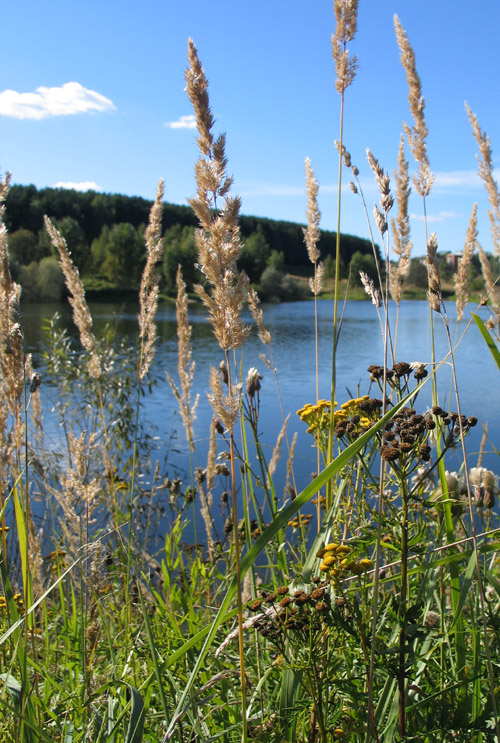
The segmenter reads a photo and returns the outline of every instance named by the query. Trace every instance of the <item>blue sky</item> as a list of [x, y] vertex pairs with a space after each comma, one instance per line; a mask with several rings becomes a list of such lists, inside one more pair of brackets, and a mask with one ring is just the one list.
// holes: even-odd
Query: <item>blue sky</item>
[[[210, 82], [210, 95], [217, 131], [226, 131], [230, 173], [234, 175], [234, 192], [243, 197], [242, 213], [303, 222], [305, 213], [304, 158], [309, 156], [319, 182], [323, 229], [336, 229], [337, 156], [333, 143], [339, 136], [339, 107], [330, 42], [334, 18], [331, 0], [143, 0], [134, 3], [127, 0], [27, 0], [2, 5], [3, 64], [0, 74], [0, 169], [12, 171], [13, 182], [41, 187], [70, 184], [153, 199], [159, 177], [165, 178], [165, 200], [182, 204], [195, 192], [193, 168], [197, 155], [194, 129], [189, 128], [192, 111], [184, 90], [187, 37], [193, 37]], [[352, 47], [359, 57], [359, 74], [346, 94], [345, 142], [360, 173], [370, 212], [378, 196], [364, 155], [367, 146], [392, 176], [403, 120], [412, 123], [407, 105], [407, 87], [394, 34], [393, 16], [396, 12], [414, 48], [426, 104], [429, 160], [437, 179], [427, 205], [431, 230], [437, 231], [439, 250], [461, 250], [473, 203], [479, 202], [479, 241], [490, 250], [486, 197], [477, 176], [476, 147], [463, 105], [466, 100], [491, 138], [495, 164], [500, 159], [500, 99], [498, 95], [500, 7], [497, 0], [483, 0], [473, 5], [467, 0], [359, 0], [358, 33]], [[359, 199], [347, 190], [343, 198], [342, 231], [367, 237], [368, 229]], [[415, 255], [424, 253], [422, 205], [415, 195], [410, 204]]]

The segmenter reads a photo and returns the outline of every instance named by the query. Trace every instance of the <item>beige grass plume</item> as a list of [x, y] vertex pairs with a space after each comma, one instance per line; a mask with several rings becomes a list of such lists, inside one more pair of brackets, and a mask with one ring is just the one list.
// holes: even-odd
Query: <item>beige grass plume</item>
[[86, 301], [84, 288], [77, 267], [74, 265], [67, 247], [66, 241], [47, 216], [43, 219], [52, 244], [56, 249], [59, 255], [59, 261], [70, 296], [69, 301], [73, 309], [73, 320], [80, 333], [80, 342], [89, 355], [87, 366], [89, 373], [93, 378], [98, 379], [101, 374], [101, 368], [97, 350], [97, 345], [95, 337], [92, 331], [92, 317]]
[[427, 152], [426, 141], [428, 130], [425, 119], [425, 102], [422, 94], [420, 78], [416, 70], [415, 55], [407, 36], [396, 14], [394, 20], [397, 41], [400, 51], [402, 64], [405, 70], [409, 89], [409, 108], [414, 120], [414, 125], [410, 127], [404, 123], [403, 125], [409, 145], [415, 160], [419, 164], [418, 174], [413, 179], [417, 192], [424, 198], [430, 194], [431, 189], [434, 178], [431, 172]]
[[198, 57], [194, 42], [189, 38], [188, 45], [189, 66], [185, 73], [187, 93], [194, 108], [199, 136], [197, 140], [201, 154], [195, 166], [195, 173], [197, 184], [197, 196], [188, 201], [201, 223], [196, 235], [199, 258], [199, 267], [208, 282], [208, 290], [201, 286], [195, 286], [196, 291], [208, 309], [214, 333], [222, 349], [227, 350], [240, 346], [250, 330], [241, 319], [241, 310], [247, 298], [249, 282], [246, 274], [237, 270], [236, 262], [243, 248], [238, 225], [240, 198], [228, 195], [233, 179], [226, 174], [225, 135], [214, 138], [212, 131], [214, 120], [210, 109], [208, 95], [208, 82]]
[[357, 27], [358, 0], [334, 0], [334, 10], [336, 22], [335, 32], [332, 36], [332, 52], [335, 63], [336, 75], [336, 89], [342, 96], [346, 89], [354, 80], [358, 65], [356, 56], [349, 57], [348, 44], [353, 40], [356, 33]]
[[411, 264], [412, 243], [410, 237], [410, 225], [408, 209], [409, 199], [411, 191], [410, 180], [408, 172], [408, 162], [405, 157], [404, 138], [401, 134], [398, 156], [398, 166], [394, 173], [396, 184], [396, 199], [398, 210], [397, 217], [391, 220], [391, 224], [393, 239], [393, 251], [399, 258], [397, 266], [389, 265], [389, 281], [391, 296], [398, 305], [401, 299], [402, 284], [408, 277]]
[[180, 390], [167, 372], [168, 381], [177, 400], [190, 448], [194, 451], [194, 445], [193, 424], [196, 417], [195, 411], [199, 400], [198, 395], [192, 405], [191, 400], [191, 392], [194, 379], [195, 363], [192, 359], [191, 336], [192, 330], [188, 320], [188, 301], [185, 284], [183, 280], [180, 266], [178, 266], [177, 275], [177, 287], [176, 310], [178, 345], [178, 372], [180, 383]]
[[269, 346], [271, 342], [271, 335], [264, 323], [264, 319], [263, 312], [260, 306], [260, 301], [257, 292], [250, 286], [248, 294], [248, 302], [251, 313], [258, 330], [258, 337], [264, 345]]
[[437, 253], [438, 246], [436, 233], [432, 233], [429, 238], [427, 245], [427, 253], [426, 260], [428, 272], [428, 289], [427, 296], [431, 309], [441, 314], [441, 305], [442, 297], [441, 286], [438, 272]]
[[7, 173], [4, 180], [0, 182], [0, 327], [0, 359], [2, 378], [1, 382], [7, 407], [12, 415], [18, 416], [24, 384], [23, 336], [20, 324], [20, 304], [21, 286], [12, 280], [9, 262], [7, 229], [3, 220], [5, 206], [3, 202], [8, 194], [10, 177]]
[[477, 241], [478, 232], [477, 231], [477, 203], [474, 203], [473, 208], [468, 227], [465, 240], [464, 247], [461, 258], [459, 259], [457, 271], [454, 276], [454, 280], [456, 299], [457, 321], [460, 321], [463, 317], [463, 311], [468, 302], [469, 294], [468, 290], [469, 284], [469, 279], [468, 272]]
[[[17, 455], [23, 447], [24, 427], [22, 411], [25, 381], [25, 372], [23, 346], [23, 335], [20, 323], [20, 306], [21, 286], [12, 280], [9, 263], [7, 229], [3, 220], [5, 206], [2, 202], [8, 194], [10, 178], [8, 173], [0, 183], [0, 385], [0, 460], [8, 476], [8, 470], [13, 462], [11, 456], [15, 451]], [[8, 432], [9, 414], [13, 423], [10, 432]], [[0, 508], [3, 502], [3, 495], [0, 495]]]
[[498, 337], [500, 337], [500, 287], [497, 280], [494, 279], [491, 269], [490, 263], [486, 254], [479, 242], [477, 242], [477, 246], [479, 255], [483, 277], [485, 281], [487, 296], [490, 301], [492, 310], [495, 316], [486, 321], [485, 325], [491, 330], [496, 328]]
[[150, 212], [149, 222], [145, 232], [145, 239], [147, 254], [146, 263], [142, 274], [139, 291], [139, 311], [138, 320], [141, 343], [141, 355], [139, 363], [138, 374], [140, 381], [146, 376], [154, 356], [154, 345], [156, 338], [156, 326], [154, 319], [158, 305], [159, 289], [159, 276], [155, 269], [163, 254], [163, 245], [161, 232], [162, 210], [162, 202], [164, 190], [164, 182], [160, 180], [157, 190], [155, 201]]
[[321, 292], [324, 271], [323, 264], [319, 262], [320, 254], [318, 247], [318, 243], [320, 238], [320, 213], [317, 199], [319, 186], [310, 162], [310, 158], [306, 158], [305, 162], [306, 178], [306, 188], [308, 200], [308, 204], [306, 213], [307, 219], [307, 227], [303, 228], [304, 238], [309, 258], [314, 267], [314, 275], [309, 282], [312, 293], [316, 296]]
[[390, 178], [380, 165], [378, 161], [368, 148], [366, 151], [369, 165], [375, 177], [380, 193], [380, 208], [376, 204], [374, 208], [374, 218], [381, 235], [384, 235], [388, 228], [387, 217], [388, 213], [393, 205], [393, 199], [390, 190]]
[[500, 195], [497, 183], [493, 175], [493, 170], [492, 153], [490, 144], [490, 140], [486, 133], [481, 130], [477, 117], [472, 111], [469, 106], [465, 103], [467, 112], [479, 150], [477, 157], [479, 165], [479, 174], [485, 186], [490, 204], [491, 208], [488, 213], [495, 254], [500, 255]]

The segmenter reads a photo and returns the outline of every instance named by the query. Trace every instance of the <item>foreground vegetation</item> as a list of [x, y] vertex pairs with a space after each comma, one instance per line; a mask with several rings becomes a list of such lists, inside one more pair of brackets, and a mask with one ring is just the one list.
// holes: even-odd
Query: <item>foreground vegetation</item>
[[[192, 460], [187, 480], [170, 480], [154, 461], [140, 418], [140, 399], [148, 393], [156, 333], [154, 321], [164, 255], [161, 183], [144, 235], [146, 254], [139, 287], [138, 341], [135, 359], [108, 334], [96, 339], [81, 280], [60, 230], [46, 218], [47, 234], [64, 276], [82, 348], [76, 353], [67, 335], [52, 324], [47, 327], [44, 382], [58, 382], [62, 447], [56, 452], [44, 448], [39, 376], [25, 353], [19, 314], [20, 288], [9, 271], [7, 229], [0, 230], [0, 361], [2, 366], [0, 540], [0, 733], [4, 741], [126, 741], [308, 741], [499, 742], [500, 579], [496, 475], [467, 457], [467, 435], [478, 423], [473, 410], [461, 410], [459, 381], [453, 373], [454, 401], [451, 410], [441, 408], [435, 380], [444, 361], [454, 369], [454, 352], [438, 269], [436, 235], [427, 239], [429, 323], [443, 322], [451, 338], [448, 356], [428, 364], [397, 359], [398, 327], [387, 324], [390, 295], [398, 307], [409, 269], [411, 247], [407, 209], [410, 180], [401, 142], [392, 248], [400, 260], [390, 265], [388, 215], [394, 205], [389, 178], [373, 155], [368, 160], [381, 193], [375, 216], [387, 272], [377, 284], [363, 271], [360, 279], [380, 318], [385, 353], [367, 369], [366, 395], [337, 402], [336, 369], [342, 354], [340, 216], [335, 257], [332, 374], [329, 398], [304, 401], [298, 412], [317, 451], [317, 472], [307, 486], [295, 482], [293, 471], [295, 440], [288, 438], [286, 422], [271, 459], [265, 459], [259, 420], [261, 377], [257, 369], [242, 370], [240, 352], [249, 331], [240, 315], [247, 302], [264, 348], [265, 363], [273, 370], [272, 341], [254, 289], [238, 264], [243, 248], [239, 227], [239, 200], [230, 195], [224, 136], [215, 137], [204, 71], [190, 40], [185, 84], [198, 121], [200, 156], [196, 169], [198, 192], [190, 203], [200, 227], [196, 233], [197, 260], [204, 281], [194, 288], [207, 308], [222, 362], [210, 372], [209, 397], [214, 413], [207, 462], [198, 462], [193, 432], [196, 403], [185, 280], [177, 271], [178, 379], [168, 379], [178, 401]], [[477, 246], [492, 314], [487, 326], [474, 314], [465, 332], [481, 332], [500, 369], [498, 292], [488, 259], [477, 244], [474, 209], [455, 283], [459, 319], [468, 300], [468, 269]], [[396, 32], [410, 88], [410, 108], [415, 124], [405, 131], [419, 170], [413, 184], [424, 201], [430, 197], [433, 176], [426, 156], [424, 106], [411, 45], [396, 18]], [[348, 48], [356, 32], [357, 2], [336, 0], [333, 48], [341, 104], [357, 68]], [[313, 272], [310, 287], [316, 300], [323, 288], [324, 269], [319, 248], [318, 184], [307, 160], [308, 224], [304, 237]], [[499, 254], [500, 199], [493, 179], [489, 144], [471, 111], [470, 119], [480, 150], [481, 173], [490, 197], [493, 247]], [[274, 473], [280, 447], [287, 451], [287, 501], [280, 503]], [[340, 136], [339, 186], [343, 165], [358, 176]], [[445, 469], [450, 448], [462, 451], [459, 472]], [[222, 499], [226, 521], [222, 529], [213, 519], [215, 497]], [[433, 389], [432, 408], [422, 406], [420, 392], [425, 384]], [[194, 524], [195, 544], [185, 543], [189, 523]], [[1, 184], [0, 201], [7, 199], [8, 178]]]

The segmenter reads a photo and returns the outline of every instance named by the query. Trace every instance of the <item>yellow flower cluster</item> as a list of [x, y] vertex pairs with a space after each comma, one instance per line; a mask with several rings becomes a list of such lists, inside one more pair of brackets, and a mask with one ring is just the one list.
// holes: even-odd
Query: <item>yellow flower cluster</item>
[[[16, 607], [19, 614], [24, 614], [25, 610], [24, 606], [24, 602], [20, 593], [16, 593], [13, 597], [16, 603]], [[6, 610], [7, 606], [6, 600], [4, 596], [0, 596], [0, 611]]]
[[[368, 428], [371, 424], [374, 418], [378, 418], [378, 414], [367, 413], [367, 403], [370, 399], [368, 395], [351, 399], [341, 404], [339, 408], [334, 411], [334, 428], [340, 423], [346, 423], [354, 419], [353, 425], [356, 432], [363, 428]], [[297, 411], [297, 415], [308, 425], [307, 432], [312, 434], [317, 440], [322, 438], [329, 431], [331, 408], [331, 402], [327, 400], [321, 399], [315, 405], [307, 403]], [[335, 408], [338, 404], [336, 401]]]
[[308, 424], [307, 432], [313, 434], [317, 432], [328, 428], [330, 417], [331, 402], [327, 400], [321, 399], [315, 404], [306, 403], [297, 413], [301, 420]]
[[304, 527], [308, 527], [309, 523], [313, 517], [309, 513], [304, 515], [296, 516], [291, 520], [287, 521], [288, 526], [293, 528]]
[[330, 543], [321, 548], [317, 553], [317, 557], [322, 560], [319, 569], [323, 572], [327, 573], [333, 578], [338, 577], [344, 570], [348, 570], [354, 575], [360, 575], [368, 571], [373, 565], [372, 561], [368, 558], [364, 558], [358, 561], [348, 560], [347, 556], [352, 551], [350, 546], [334, 543]]

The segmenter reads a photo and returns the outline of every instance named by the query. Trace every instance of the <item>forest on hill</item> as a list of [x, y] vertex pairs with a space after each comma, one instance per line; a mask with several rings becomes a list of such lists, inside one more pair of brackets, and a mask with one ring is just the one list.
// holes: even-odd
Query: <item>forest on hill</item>
[[[112, 295], [115, 291], [136, 291], [145, 261], [144, 232], [152, 202], [139, 197], [57, 188], [38, 189], [33, 185], [13, 185], [7, 197], [5, 222], [9, 231], [9, 252], [13, 276], [23, 286], [23, 298], [32, 301], [56, 301], [64, 295], [64, 281], [43, 223], [44, 214], [52, 220], [65, 239], [86, 286], [87, 292]], [[300, 224], [250, 216], [241, 216], [240, 223], [244, 246], [239, 263], [259, 290], [262, 298], [279, 301], [300, 298], [303, 289], [292, 275], [306, 275], [312, 271]], [[163, 203], [164, 254], [161, 269], [161, 289], [164, 294], [174, 294], [177, 265], [181, 265], [188, 289], [201, 278], [196, 269], [197, 253], [194, 234], [198, 222], [190, 207]], [[368, 273], [375, 275], [372, 246], [369, 241], [350, 235], [341, 235], [341, 275], [346, 276], [352, 261]], [[336, 238], [335, 232], [322, 231], [319, 247], [327, 276], [333, 272]]]

